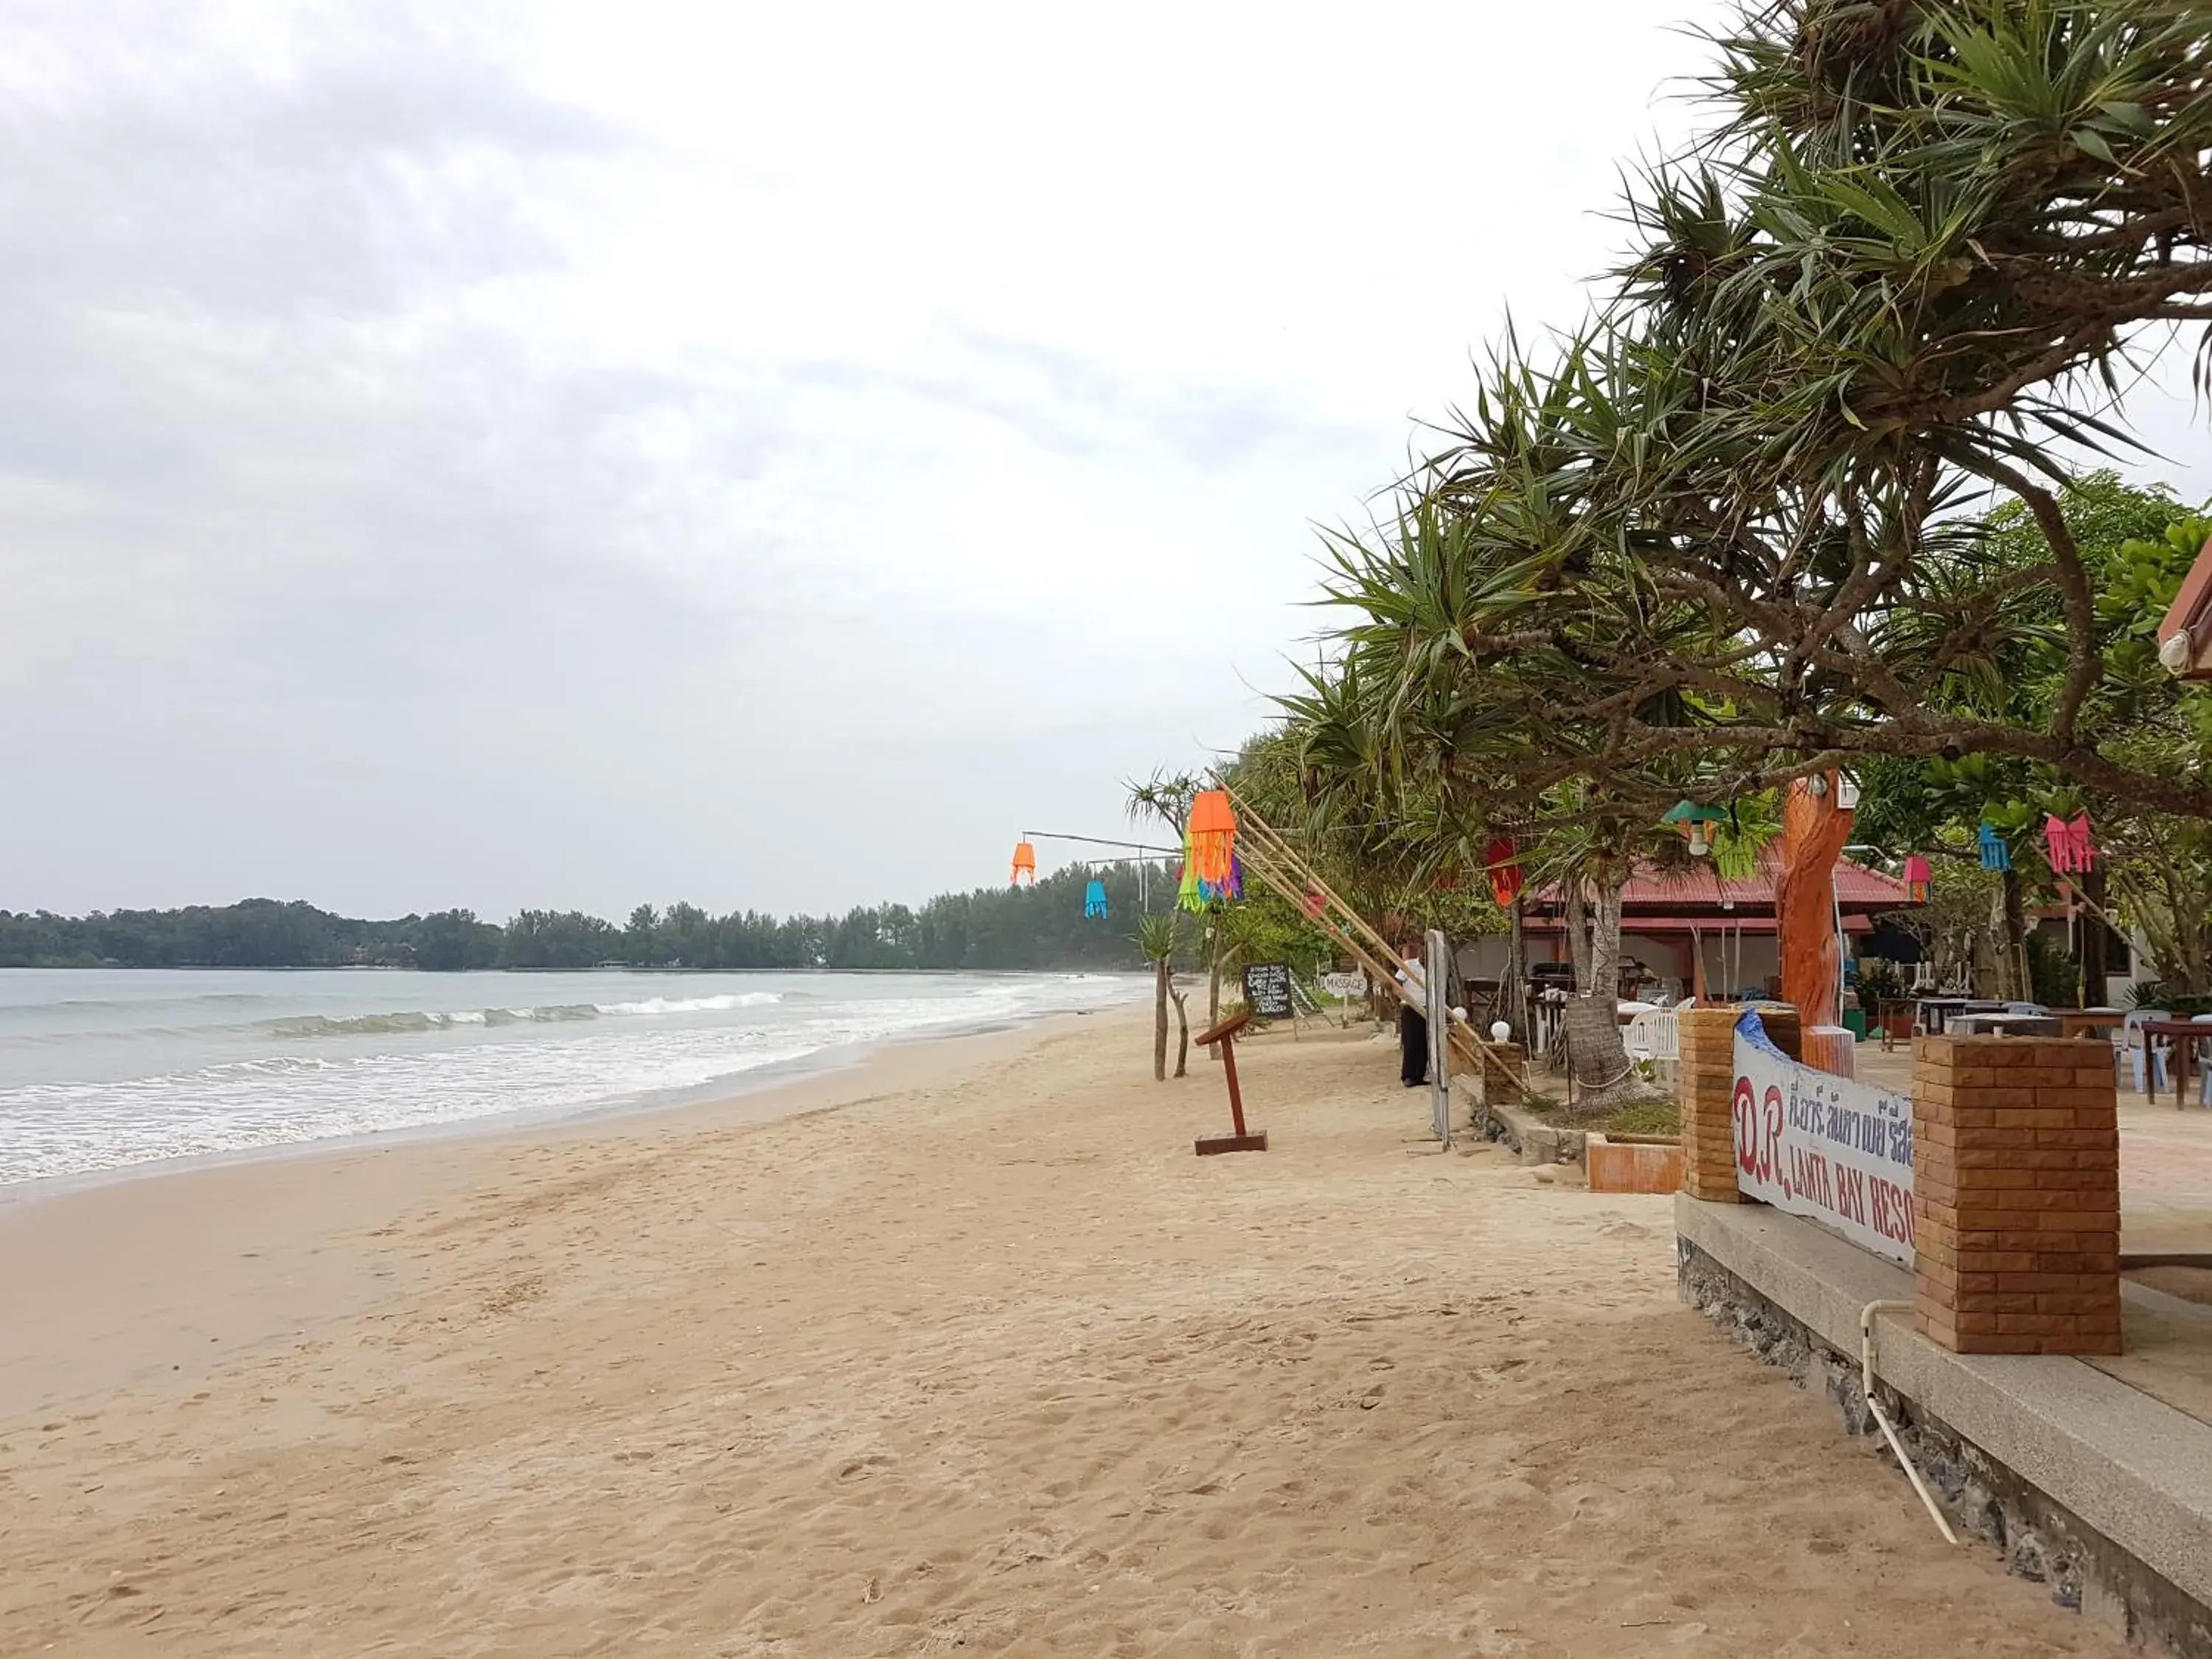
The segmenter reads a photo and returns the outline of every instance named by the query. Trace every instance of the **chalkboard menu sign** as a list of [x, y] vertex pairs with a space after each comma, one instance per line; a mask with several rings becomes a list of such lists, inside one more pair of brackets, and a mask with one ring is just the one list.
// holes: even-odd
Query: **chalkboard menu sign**
[[1263, 1018], [1286, 1018], [1293, 1016], [1291, 974], [1287, 963], [1250, 963], [1243, 970], [1244, 1001], [1254, 1016]]

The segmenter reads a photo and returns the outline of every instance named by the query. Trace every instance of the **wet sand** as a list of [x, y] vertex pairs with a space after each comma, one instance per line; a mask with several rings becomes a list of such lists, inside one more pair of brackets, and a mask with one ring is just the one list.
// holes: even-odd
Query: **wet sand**
[[2118, 1653], [2118, 1644], [1978, 1553], [1942, 1550], [1903, 1482], [1811, 1398], [1674, 1303], [1669, 1200], [1590, 1197], [1480, 1152], [1424, 1151], [1425, 1097], [1400, 1091], [1388, 1044], [1267, 1036], [1240, 1053], [1249, 1115], [1273, 1151], [1198, 1160], [1190, 1139], [1227, 1127], [1216, 1068], [1164, 1086], [1149, 1079], [1149, 1012], [901, 1050], [782, 1096], [614, 1123], [311, 1157], [121, 1184], [0, 1214], [0, 1654], [294, 1655], [1468, 1654], [1550, 1656]]

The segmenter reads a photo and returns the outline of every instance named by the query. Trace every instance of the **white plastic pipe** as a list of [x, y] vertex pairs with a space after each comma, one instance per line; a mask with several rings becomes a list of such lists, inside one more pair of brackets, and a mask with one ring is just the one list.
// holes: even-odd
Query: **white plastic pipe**
[[1955, 1547], [1960, 1541], [1917, 1470], [1905, 1451], [1895, 1431], [1877, 1401], [1875, 1387], [1873, 1321], [1876, 1314], [1886, 1311], [1912, 1312], [1912, 1303], [1892, 1299], [1870, 1302], [1861, 1310], [1860, 1322], [1862, 1334], [1862, 1387], [1866, 1406], [1882, 1431], [1886, 1440], [1946, 1541]]

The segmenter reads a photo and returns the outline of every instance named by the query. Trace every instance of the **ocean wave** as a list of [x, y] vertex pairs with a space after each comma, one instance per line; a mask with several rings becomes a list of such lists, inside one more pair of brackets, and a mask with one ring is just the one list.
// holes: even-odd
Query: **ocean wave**
[[611, 1003], [576, 1003], [464, 1010], [403, 1010], [352, 1015], [313, 1014], [281, 1018], [262, 1022], [257, 1028], [276, 1036], [295, 1039], [432, 1032], [462, 1028], [504, 1026], [520, 1023], [551, 1023], [611, 1018], [723, 1012], [781, 1002], [779, 993], [758, 992], [692, 998], [654, 998]]
[[594, 1005], [599, 1013], [615, 1015], [653, 1015], [702, 1012], [718, 1012], [775, 1004], [783, 1000], [781, 994], [771, 992], [757, 992], [742, 994], [726, 994], [706, 997], [668, 999], [655, 997], [633, 1001]]
[[[981, 987], [935, 976], [853, 986], [826, 977], [813, 988], [539, 1005], [526, 1001], [553, 984], [479, 983], [471, 999], [514, 998], [516, 1006], [346, 1014], [336, 1009], [320, 1015], [176, 1032], [178, 1062], [130, 1074], [0, 1083], [0, 1186], [191, 1156], [231, 1154], [283, 1145], [430, 1128], [524, 1114], [562, 1116], [739, 1086], [736, 1079], [843, 1048], [973, 1029], [1066, 1007], [1109, 1006], [1146, 989], [1141, 980], [1079, 986], [1042, 977], [998, 976]], [[377, 1035], [508, 1025], [517, 1027], [495, 1042]], [[584, 993], [612, 998], [649, 984], [601, 982]], [[352, 1042], [288, 1042], [271, 1034], [279, 1026], [301, 1037], [352, 1037]], [[772, 1015], [722, 1012], [784, 1002]], [[709, 989], [696, 981], [661, 983], [675, 993]]]

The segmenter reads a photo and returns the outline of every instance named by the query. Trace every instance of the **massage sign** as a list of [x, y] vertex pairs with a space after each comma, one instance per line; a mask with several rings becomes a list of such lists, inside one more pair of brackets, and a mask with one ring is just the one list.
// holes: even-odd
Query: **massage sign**
[[1795, 1062], [1773, 1044], [1754, 1012], [1746, 1012], [1735, 1030], [1733, 1121], [1740, 1191], [1747, 1196], [1820, 1222], [1876, 1254], [1909, 1266], [1914, 1262], [1912, 1117], [1910, 1095], [1889, 1093]]

